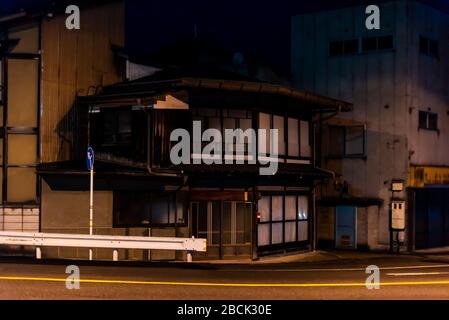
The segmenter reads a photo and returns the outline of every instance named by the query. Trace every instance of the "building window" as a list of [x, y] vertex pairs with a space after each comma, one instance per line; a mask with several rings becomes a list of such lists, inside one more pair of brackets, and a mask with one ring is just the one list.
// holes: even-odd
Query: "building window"
[[[222, 143], [226, 143], [225, 139], [226, 135], [226, 130], [233, 130], [240, 129], [245, 133], [248, 129], [252, 129], [252, 113], [246, 110], [226, 109], [222, 110], [218, 109], [202, 108], [192, 109], [192, 117], [194, 121], [201, 121], [202, 130], [211, 129], [216, 129], [221, 132], [223, 141]], [[250, 136], [241, 136], [240, 134], [236, 134], [235, 138], [230, 143], [223, 145], [225, 152], [232, 153], [236, 156], [238, 150], [242, 149], [246, 155], [249, 151], [250, 142], [253, 143]], [[194, 140], [193, 143], [197, 149], [201, 145], [201, 149], [210, 144], [208, 141], [198, 141]], [[223, 147], [217, 145], [218, 150]], [[197, 137], [193, 136], [195, 140]], [[215, 144], [219, 144], [216, 141]]]
[[419, 111], [419, 129], [431, 130], [438, 131], [438, 115], [439, 114], [430, 112], [424, 111]]
[[[147, 128], [148, 124], [148, 115], [142, 109], [130, 107], [102, 108], [91, 110], [89, 117], [90, 121], [89, 133], [91, 146], [97, 151], [98, 159], [104, 156], [108, 157], [114, 157], [132, 159], [133, 161], [144, 162], [147, 160], [147, 142], [148, 132]], [[154, 141], [152, 151], [161, 153], [162, 142], [158, 138], [157, 132], [153, 132]], [[153, 118], [155, 122], [160, 119], [155, 115], [163, 113], [158, 110], [153, 113]], [[163, 110], [166, 112], [172, 112], [172, 110]], [[155, 129], [153, 125], [150, 129]]]
[[[11, 56], [4, 60], [5, 65], [3, 77], [7, 80], [2, 91], [7, 95], [2, 97], [0, 125], [2, 131], [1, 142], [2, 149], [0, 153], [6, 152], [1, 158], [2, 186], [2, 199], [3, 204], [17, 204], [22, 203], [34, 204], [38, 202], [36, 170], [35, 169], [38, 158], [38, 120], [39, 98], [38, 82], [39, 78], [39, 57], [31, 53], [30, 57], [17, 57]], [[3, 117], [4, 108], [6, 108], [7, 118]], [[5, 142], [7, 148], [3, 148]]]
[[[392, 35], [384, 35], [386, 36], [368, 37], [362, 38], [361, 41], [359, 39], [354, 39], [342, 41], [333, 41], [329, 42], [329, 56], [339, 56], [346, 55], [357, 54], [361, 52], [370, 52], [377, 51], [394, 49], [394, 41]], [[361, 48], [359, 48], [359, 43], [361, 42]]]
[[392, 35], [386, 35], [388, 36], [371, 37], [367, 37], [362, 39], [362, 51], [364, 52], [368, 52], [393, 49], [394, 48], [393, 37]]
[[419, 47], [420, 53], [426, 55], [430, 57], [437, 58], [439, 57], [439, 42], [435, 40], [433, 40], [423, 36], [420, 36], [419, 45]]
[[357, 54], [359, 51], [359, 43], [358, 39], [350, 39], [352, 40], [338, 41], [333, 41], [329, 42], [329, 55], [332, 56], [346, 55], [353, 54]]
[[366, 157], [366, 132], [365, 126], [329, 126], [329, 157], [335, 157], [339, 158], [346, 157], [350, 158], [353, 157]]
[[136, 192], [132, 192], [116, 191], [113, 196], [114, 227], [141, 227], [166, 226], [185, 225], [186, 197], [181, 193]]
[[292, 118], [288, 118], [288, 135], [289, 139], [288, 148], [288, 156], [296, 157], [300, 157], [299, 128], [299, 120], [297, 119]]
[[377, 38], [375, 37], [371, 37], [367, 38], [364, 38], [362, 41], [362, 48], [363, 52], [372, 51], [378, 50], [377, 49]]
[[260, 220], [258, 224], [258, 246], [266, 246], [308, 241], [309, 213], [308, 215], [309, 199], [307, 195], [265, 195], [258, 202], [258, 211], [260, 215]]
[[39, 160], [38, 138], [39, 134], [39, 114], [40, 98], [39, 91], [40, 69], [39, 30], [38, 24], [33, 23], [26, 26], [12, 27], [8, 30], [4, 29], [3, 36], [14, 44], [0, 58], [0, 185], [0, 205], [20, 205], [24, 204], [35, 205], [39, 202], [38, 185], [38, 180], [36, 176], [36, 165]]
[[[311, 158], [310, 124], [309, 121], [297, 119], [297, 118], [279, 116], [263, 113], [259, 113], [259, 128], [262, 129], [269, 130], [270, 128], [278, 130], [278, 155], [290, 158]], [[259, 150], [262, 150], [263, 142], [259, 140]], [[268, 140], [267, 143], [266, 150], [269, 150], [270, 143]]]
[[109, 146], [130, 145], [132, 141], [132, 114], [130, 109], [126, 109], [122, 110], [112, 110], [104, 111], [103, 118], [103, 125], [102, 127], [103, 137], [102, 146]]
[[377, 42], [378, 50], [386, 50], [393, 49], [394, 47], [393, 40], [393, 36], [389, 35], [390, 36], [384, 36], [378, 37]]

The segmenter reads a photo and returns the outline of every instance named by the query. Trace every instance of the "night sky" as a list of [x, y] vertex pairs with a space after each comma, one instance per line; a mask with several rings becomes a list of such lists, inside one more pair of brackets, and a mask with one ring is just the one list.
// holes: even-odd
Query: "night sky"
[[[290, 60], [290, 16], [311, 11], [333, 9], [353, 5], [367, 5], [384, 1], [348, 0], [325, 0], [301, 1], [278, 0], [274, 1], [262, 0], [230, 0], [226, 1], [194, 0], [189, 1], [185, 0], [126, 0], [127, 6], [127, 26], [126, 31], [127, 47], [133, 51], [142, 52], [152, 52], [164, 46], [172, 44], [182, 39], [193, 38], [195, 28], [199, 38], [205, 39], [232, 52], [241, 52], [245, 56], [255, 57], [272, 65], [282, 73], [288, 73]], [[0, 13], [10, 12], [22, 8], [34, 8], [54, 2], [49, 0], [34, 1], [26, 0], [0, 0]], [[449, 0], [424, 0], [421, 1], [449, 12]], [[71, 0], [71, 4], [79, 1]]]

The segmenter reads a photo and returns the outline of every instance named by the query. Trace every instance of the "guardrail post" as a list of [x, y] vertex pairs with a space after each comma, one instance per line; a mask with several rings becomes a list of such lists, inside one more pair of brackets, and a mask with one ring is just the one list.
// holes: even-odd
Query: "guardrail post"
[[40, 247], [36, 247], [36, 259], [41, 259], [42, 257], [41, 249]]
[[192, 255], [190, 251], [188, 251], [187, 254], [187, 262], [190, 263], [192, 262]]
[[119, 250], [115, 249], [113, 251], [113, 261], [118, 261], [118, 251]]
[[[148, 250], [148, 261], [151, 261], [151, 250]], [[150, 238], [151, 237], [151, 233], [152, 231], [150, 227], [148, 230], [148, 234]]]

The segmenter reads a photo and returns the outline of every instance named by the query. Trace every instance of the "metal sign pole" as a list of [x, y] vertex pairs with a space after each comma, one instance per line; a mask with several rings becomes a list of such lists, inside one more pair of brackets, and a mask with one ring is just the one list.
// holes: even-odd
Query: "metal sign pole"
[[[93, 150], [90, 146], [87, 151], [87, 159], [86, 159], [88, 170], [90, 170], [90, 192], [89, 211], [89, 235], [93, 235], [93, 188], [94, 166], [94, 152]], [[89, 249], [89, 260], [93, 260], [93, 253], [92, 249]]]
[[[90, 200], [89, 211], [90, 215], [89, 220], [89, 234], [92, 235], [93, 235], [93, 180], [94, 172], [93, 165], [91, 166], [90, 175]], [[92, 260], [93, 256], [92, 249], [89, 249], [89, 260]]]

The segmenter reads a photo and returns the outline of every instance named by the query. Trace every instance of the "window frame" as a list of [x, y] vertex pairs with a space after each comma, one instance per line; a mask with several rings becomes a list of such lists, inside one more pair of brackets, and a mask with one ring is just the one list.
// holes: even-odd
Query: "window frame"
[[[438, 113], [436, 112], [421, 110], [419, 110], [418, 115], [418, 131], [421, 130], [432, 131], [440, 133], [439, 124]], [[434, 128], [430, 127], [430, 116], [435, 116], [436, 118], [436, 128]], [[421, 123], [421, 116], [424, 115], [425, 115], [426, 119], [426, 126], [422, 126]]]
[[[0, 124], [0, 130], [2, 133], [3, 144], [2, 153], [2, 159], [0, 167], [2, 171], [2, 185], [0, 205], [4, 207], [6, 206], [11, 207], [29, 206], [34, 207], [40, 204], [40, 200], [41, 192], [39, 180], [35, 172], [35, 184], [34, 199], [13, 201], [10, 198], [12, 188], [10, 188], [9, 181], [9, 169], [24, 169], [35, 170], [40, 160], [40, 118], [41, 102], [40, 89], [41, 71], [39, 67], [41, 62], [41, 57], [40, 53], [20, 53], [14, 52], [6, 54], [1, 58], [2, 63], [1, 73], [2, 83], [0, 103], [2, 108], [3, 118]], [[8, 73], [9, 62], [14, 60], [21, 61], [31, 60], [35, 62], [37, 66], [37, 75], [36, 114], [36, 123], [32, 126], [12, 126], [9, 122], [8, 115], [11, 110], [9, 110], [8, 91], [9, 84]], [[27, 135], [36, 137], [36, 147], [35, 162], [27, 164], [13, 164], [9, 163], [9, 136]]]
[[[331, 133], [332, 128], [338, 128], [343, 129], [343, 148], [342, 146], [343, 151], [341, 155], [335, 154], [331, 154], [329, 150], [328, 153], [327, 158], [334, 159], [366, 159], [367, 155], [367, 130], [366, 125], [329, 125], [328, 134], [328, 142], [329, 144], [334, 141], [331, 141], [332, 134]], [[359, 127], [363, 128], [363, 149], [362, 153], [356, 154], [347, 154], [346, 146], [347, 142], [347, 127]]]
[[[423, 35], [420, 35], [419, 38], [418, 49], [419, 47], [419, 53], [425, 56], [430, 57], [435, 59], [439, 59], [440, 57], [440, 41], [434, 38]], [[432, 45], [436, 45], [436, 52], [435, 54], [431, 51]], [[423, 44], [424, 40], [426, 42], [425, 45], [426, 48], [423, 51]]]
[[[280, 113], [270, 113], [261, 111], [257, 113], [257, 128], [260, 129], [260, 114], [265, 114], [269, 116], [270, 120], [270, 129], [273, 129], [274, 125], [274, 117], [277, 116], [283, 117], [284, 129], [284, 141], [285, 146], [284, 150], [284, 154], [278, 154], [279, 159], [285, 160], [289, 160], [312, 161], [313, 155], [313, 131], [312, 133], [313, 128], [312, 121], [300, 116], [287, 113], [282, 114]], [[289, 155], [289, 119], [297, 120], [298, 125], [297, 132], [297, 138], [299, 146], [299, 156], [293, 156]], [[310, 156], [304, 156], [303, 151], [301, 147], [301, 122], [308, 122], [308, 137], [310, 152]], [[259, 143], [257, 140], [257, 147]]]
[[[227, 149], [225, 138], [226, 137], [225, 132], [226, 129], [233, 129], [225, 127], [225, 121], [228, 120], [233, 121], [237, 130], [242, 128], [241, 122], [249, 120], [251, 124], [250, 127], [243, 130], [252, 129], [253, 117], [253, 112], [249, 109], [234, 109], [228, 108], [224, 109], [210, 108], [193, 108], [191, 114], [193, 121], [201, 121], [202, 129], [204, 131], [208, 129], [215, 129], [219, 130], [222, 136], [221, 149], [223, 153], [222, 160], [224, 163], [225, 159], [225, 153]], [[193, 154], [193, 143], [201, 143], [201, 149], [210, 144], [210, 141], [194, 141], [192, 138], [191, 144], [192, 156]], [[243, 150], [246, 156], [250, 152], [248, 141], [245, 139]], [[211, 119], [215, 119], [219, 121], [220, 125], [220, 128], [218, 128], [211, 126]], [[234, 141], [233, 146], [233, 158], [235, 161], [237, 154], [237, 145]], [[236, 115], [235, 112], [241, 112], [241, 115]], [[257, 145], [257, 135], [256, 139], [253, 143]], [[192, 132], [193, 128], [192, 126], [188, 129]]]
[[[167, 192], [157, 193], [156, 197], [157, 196], [161, 196], [170, 198], [173, 197], [174, 208], [175, 212], [175, 222], [173, 223], [170, 222], [170, 202], [167, 202], [168, 211], [167, 216], [168, 223], [152, 223], [150, 220], [149, 223], [128, 223], [130, 224], [120, 222], [117, 210], [117, 201], [119, 201], [119, 197], [128, 194], [140, 194], [141, 198], [139, 200], [145, 195], [149, 200], [147, 204], [153, 210], [153, 204], [152, 200], [155, 192], [147, 191], [113, 191], [113, 203], [112, 208], [113, 224], [113, 228], [153, 228], [176, 227], [184, 227], [188, 226], [188, 222], [187, 218], [188, 214], [188, 210], [186, 202], [181, 198], [180, 200], [177, 192]], [[182, 203], [182, 223], [178, 223], [179, 219], [177, 207], [178, 203]]]
[[[132, 147], [133, 139], [133, 110], [128, 106], [125, 106], [117, 108], [108, 108], [100, 109], [100, 112], [92, 114], [91, 117], [99, 117], [94, 121], [96, 121], [96, 125], [101, 124], [101, 141], [99, 138], [96, 142], [99, 148], [109, 148]], [[125, 114], [129, 123], [129, 131], [124, 132], [120, 130], [121, 128], [121, 122], [124, 118]], [[106, 128], [108, 124], [111, 129], [111, 133], [107, 131]], [[115, 141], [109, 141], [108, 137], [115, 137]], [[118, 139], [118, 137], [126, 136], [127, 135], [126, 139], [122, 138]]]
[[[367, 54], [377, 52], [383, 52], [388, 51], [395, 50], [396, 46], [396, 42], [394, 34], [385, 34], [383, 35], [371, 36], [359, 37], [354, 39], [338, 40], [332, 40], [328, 41], [328, 57], [338, 57], [354, 55], [361, 54]], [[379, 46], [381, 39], [391, 39], [391, 47], [385, 48], [380, 48]], [[369, 40], [374, 40], [375, 44], [375, 48], [367, 50], [364, 49], [365, 41]], [[356, 41], [357, 43], [357, 51], [355, 52], [349, 51], [345, 49], [350, 46], [350, 43]], [[332, 52], [332, 48], [338, 45], [341, 46], [340, 52], [334, 53]]]
[[[296, 192], [284, 192], [280, 193], [266, 192], [262, 192], [261, 197], [268, 198], [269, 216], [269, 220], [259, 221], [256, 226], [258, 230], [260, 225], [269, 225], [269, 240], [268, 244], [262, 245], [257, 245], [259, 249], [262, 248], [266, 248], [289, 245], [310, 243], [311, 239], [312, 212], [311, 199], [310, 193], [304, 192], [300, 193]], [[282, 209], [282, 220], [273, 220], [273, 197], [281, 197], [282, 199], [281, 203]], [[295, 219], [286, 219], [286, 197], [291, 197], [291, 196], [295, 197]], [[299, 201], [300, 197], [307, 197], [307, 218], [299, 218], [298, 212], [299, 206]], [[278, 243], [273, 243], [273, 224], [282, 224], [282, 242]], [[286, 224], [295, 222], [295, 240], [287, 242], [285, 233], [286, 229]], [[307, 222], [307, 240], [299, 240], [299, 222]], [[258, 202], [257, 200], [257, 211], [259, 211]], [[258, 244], [259, 239], [257, 239]]]
[[[390, 34], [386, 34], [388, 35], [380, 35], [376, 36], [362, 37], [361, 40], [361, 45], [360, 50], [361, 48], [361, 53], [367, 54], [375, 52], [381, 52], [385, 51], [394, 50], [395, 48], [395, 39], [394, 35]], [[391, 47], [385, 48], [380, 48], [380, 43], [381, 39], [385, 39], [386, 38], [391, 38]], [[364, 48], [364, 42], [368, 40], [374, 40], [375, 42], [375, 48], [366, 50]]]

